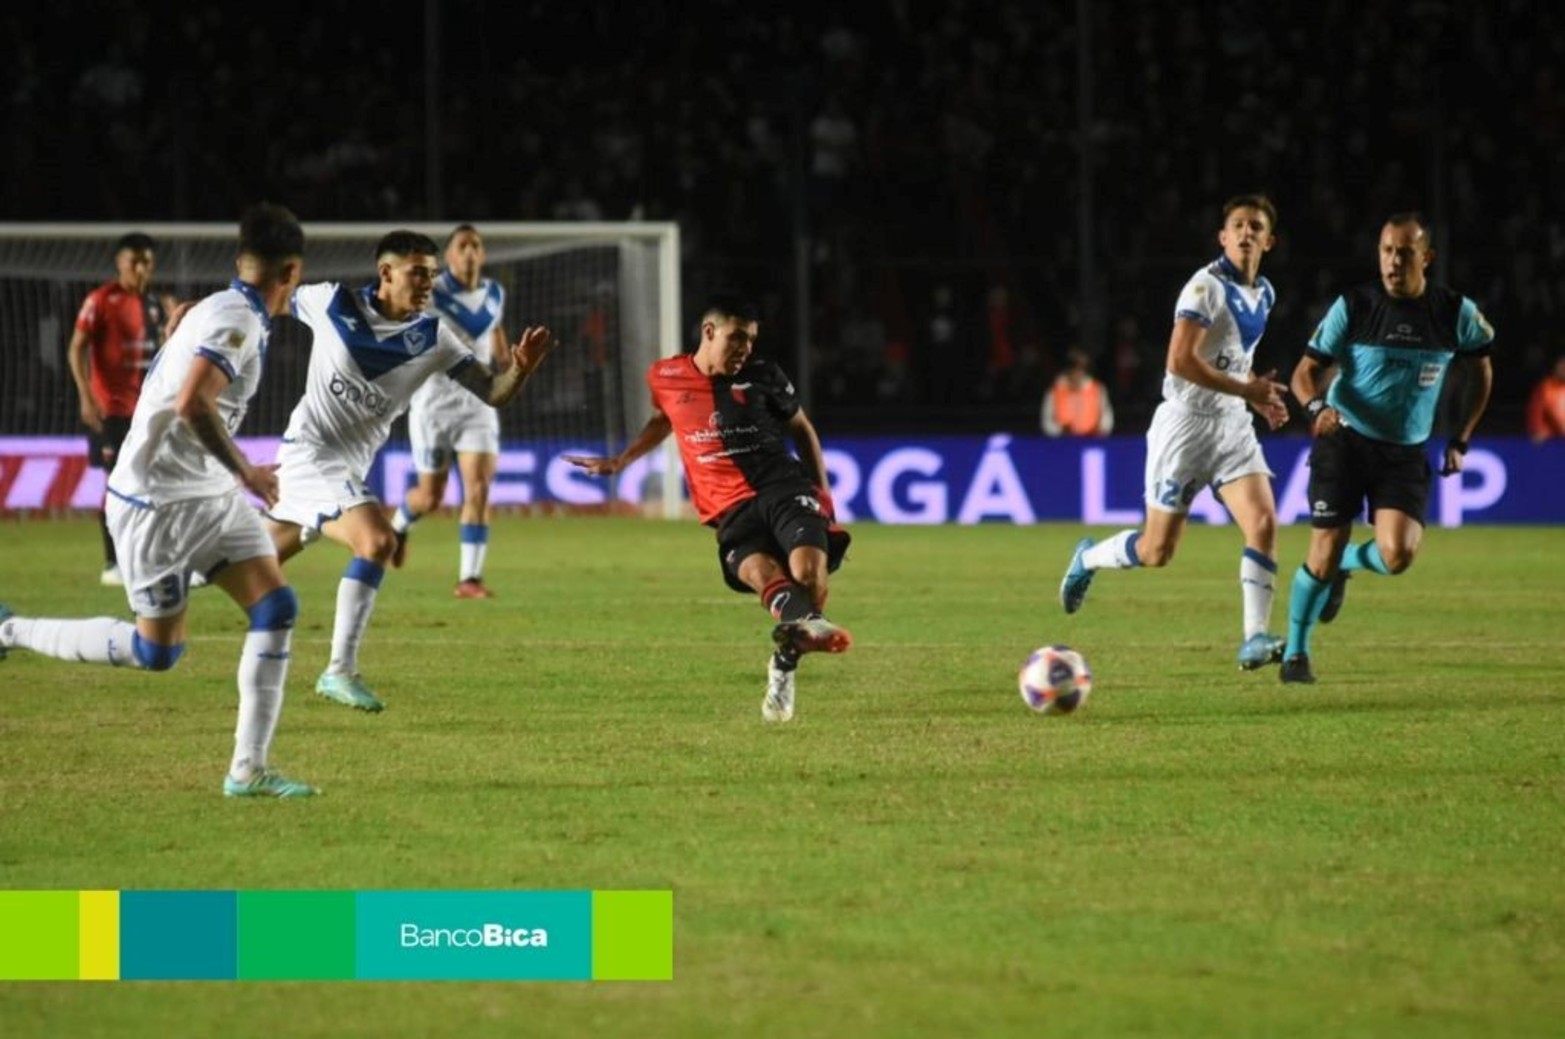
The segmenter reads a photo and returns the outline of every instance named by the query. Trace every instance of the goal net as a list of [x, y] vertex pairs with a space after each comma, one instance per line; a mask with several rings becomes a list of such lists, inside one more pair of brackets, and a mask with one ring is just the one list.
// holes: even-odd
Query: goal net
[[[663, 223], [521, 224], [480, 224], [487, 254], [484, 273], [506, 289], [505, 330], [513, 343], [527, 325], [547, 325], [559, 344], [516, 402], [501, 411], [503, 450], [492, 501], [498, 506], [582, 509], [632, 505], [672, 518], [680, 512], [682, 489], [673, 441], [609, 483], [579, 473], [559, 456], [616, 450], [647, 421], [649, 404], [643, 373], [654, 360], [682, 348], [677, 225]], [[0, 225], [0, 510], [98, 506], [103, 476], [81, 467], [86, 442], [66, 353], [78, 307], [89, 290], [113, 278], [113, 245], [127, 230], [145, 231], [157, 241], [153, 292], [181, 300], [198, 298], [227, 285], [234, 272], [236, 224]], [[310, 343], [309, 330], [289, 317], [275, 322], [265, 376], [238, 437], [257, 459], [270, 456], [304, 387]], [[392, 224], [306, 224], [305, 280], [361, 285], [374, 280], [374, 245]], [[402, 418], [370, 478], [388, 504], [398, 502], [413, 473]], [[453, 224], [404, 224], [443, 245]], [[459, 478], [452, 476], [447, 501], [456, 501]]]

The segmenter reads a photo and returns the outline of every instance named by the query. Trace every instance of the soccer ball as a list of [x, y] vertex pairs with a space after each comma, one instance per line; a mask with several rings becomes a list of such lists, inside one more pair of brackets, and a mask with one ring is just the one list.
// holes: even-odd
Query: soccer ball
[[1052, 645], [1035, 650], [1022, 665], [1018, 678], [1020, 695], [1029, 708], [1043, 714], [1063, 714], [1073, 712], [1088, 700], [1092, 686], [1092, 674], [1084, 658], [1079, 652], [1062, 645]]

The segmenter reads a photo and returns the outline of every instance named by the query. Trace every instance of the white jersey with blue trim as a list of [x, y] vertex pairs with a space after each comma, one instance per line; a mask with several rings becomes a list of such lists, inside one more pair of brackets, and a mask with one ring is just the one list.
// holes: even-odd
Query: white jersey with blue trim
[[305, 393], [291, 415], [284, 442], [300, 442], [345, 461], [352, 472], [364, 475], [388, 437], [392, 421], [408, 406], [415, 391], [435, 373], [452, 375], [479, 360], [436, 316], [421, 313], [399, 322], [384, 316], [372, 305], [373, 287], [351, 290], [332, 282], [301, 286], [293, 296], [293, 313], [311, 328], [313, 340]]
[[143, 506], [221, 495], [238, 487], [234, 475], [217, 460], [176, 412], [178, 398], [197, 358], [204, 358], [225, 372], [229, 381], [216, 400], [218, 414], [231, 434], [239, 427], [262, 376], [271, 320], [258, 290], [236, 279], [229, 288], [205, 297], [188, 312], [156, 358], [145, 379], [131, 425], [107, 484], [112, 494]]
[[[1194, 274], [1187, 282], [1176, 303], [1175, 316], [1195, 321], [1207, 329], [1197, 354], [1216, 369], [1241, 382], [1248, 379], [1255, 351], [1264, 333], [1276, 296], [1270, 281], [1260, 276], [1252, 286], [1242, 283], [1239, 270], [1223, 255]], [[1163, 398], [1199, 413], [1243, 412], [1247, 406], [1242, 398], [1201, 387], [1171, 372], [1164, 373]]]
[[[503, 320], [505, 297], [504, 288], [489, 278], [481, 278], [477, 286], [469, 290], [447, 270], [436, 281], [429, 313], [440, 318], [442, 327], [450, 329], [470, 350], [479, 361], [489, 365], [493, 359], [493, 333]], [[488, 406], [459, 384], [443, 375], [427, 380], [416, 392], [411, 403], [413, 408], [419, 410], [483, 407]]]

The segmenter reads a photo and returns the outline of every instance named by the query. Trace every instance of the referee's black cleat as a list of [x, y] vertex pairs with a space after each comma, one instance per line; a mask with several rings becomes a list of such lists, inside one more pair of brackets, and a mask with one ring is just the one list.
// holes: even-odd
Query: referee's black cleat
[[1336, 618], [1344, 603], [1346, 583], [1350, 576], [1349, 572], [1339, 569], [1331, 582], [1327, 599], [1318, 618], [1321, 623], [1330, 623]]
[[1286, 658], [1282, 662], [1280, 672], [1280, 680], [1284, 683], [1295, 683], [1312, 684], [1316, 682], [1310, 663], [1309, 655], [1301, 654]]

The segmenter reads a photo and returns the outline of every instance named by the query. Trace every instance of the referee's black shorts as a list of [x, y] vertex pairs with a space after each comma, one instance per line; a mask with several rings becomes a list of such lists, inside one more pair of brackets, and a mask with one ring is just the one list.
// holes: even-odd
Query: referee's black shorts
[[1403, 512], [1423, 524], [1432, 481], [1432, 471], [1423, 445], [1399, 445], [1372, 439], [1344, 426], [1334, 433], [1315, 440], [1310, 453], [1309, 494], [1312, 526], [1321, 529], [1333, 529], [1352, 524], [1367, 500], [1371, 521], [1376, 511], [1383, 508]]

